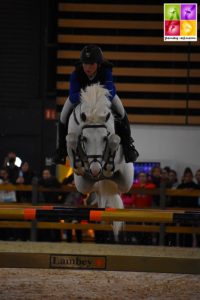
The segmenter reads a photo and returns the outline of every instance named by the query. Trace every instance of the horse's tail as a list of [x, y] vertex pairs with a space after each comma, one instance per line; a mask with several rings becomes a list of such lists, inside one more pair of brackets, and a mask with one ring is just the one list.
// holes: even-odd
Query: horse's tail
[[[106, 208], [112, 208], [123, 209], [124, 207], [122, 199], [118, 192], [117, 184], [110, 180], [103, 180], [98, 182], [98, 197], [97, 202], [98, 200], [98, 207]], [[116, 241], [118, 241], [119, 233], [124, 227], [124, 222], [119, 221], [115, 221], [112, 226], [114, 235]]]

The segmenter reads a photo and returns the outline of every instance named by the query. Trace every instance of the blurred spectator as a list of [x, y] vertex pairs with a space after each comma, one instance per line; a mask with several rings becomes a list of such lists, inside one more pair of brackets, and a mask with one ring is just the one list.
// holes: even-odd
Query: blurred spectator
[[169, 175], [169, 173], [171, 169], [169, 166], [166, 166], [162, 169], [165, 170]]
[[196, 186], [195, 182], [193, 180], [193, 173], [191, 169], [192, 168], [186, 167], [184, 170], [184, 171], [181, 178], [181, 184], [182, 184], [186, 185], [183, 187], [190, 188], [195, 188]]
[[[178, 185], [177, 189], [185, 189], [190, 190], [197, 189], [197, 184], [194, 182], [193, 177], [193, 173], [190, 168], [186, 168], [184, 171], [182, 178], [182, 183]], [[176, 206], [181, 207], [192, 207], [190, 208], [198, 207], [198, 201], [197, 197], [178, 197], [176, 200]]]
[[196, 184], [197, 182], [197, 188], [200, 189], [200, 169], [198, 169], [195, 174]]
[[20, 168], [19, 170], [18, 177], [16, 181], [16, 183], [23, 184], [31, 184], [32, 182], [32, 178], [34, 177], [34, 173], [30, 168], [30, 166], [28, 162], [26, 161], [22, 163]]
[[[38, 183], [41, 186], [47, 188], [60, 188], [61, 186], [61, 184], [56, 177], [52, 174], [50, 169], [49, 168], [45, 168], [42, 173], [42, 176]], [[51, 191], [53, 192], [42, 192], [40, 196], [40, 202], [49, 203], [60, 203], [60, 192], [55, 192]]]
[[[161, 179], [161, 168], [159, 167], [155, 167], [153, 168], [152, 168], [150, 177], [150, 181], [158, 188], [160, 187]], [[160, 196], [155, 195], [154, 197], [153, 195], [153, 206], [155, 207], [159, 207], [160, 205]]]
[[[122, 195], [122, 198], [125, 208], [138, 208], [140, 209], [151, 208], [153, 204], [153, 196], [145, 193], [139, 192], [137, 193], [132, 193], [131, 195], [127, 194]], [[127, 235], [127, 242], [133, 242], [138, 244], [147, 245], [152, 244], [152, 234], [148, 233], [139, 233], [127, 232], [126, 237]], [[133, 185], [133, 190], [137, 191], [136, 190], [141, 188], [148, 189], [152, 189], [157, 188], [155, 184], [151, 182], [148, 182], [148, 175], [144, 172], [140, 172], [138, 175], [137, 180]]]
[[[30, 167], [29, 163], [25, 161], [25, 162], [22, 163], [20, 168], [19, 171], [18, 176], [16, 180], [16, 184], [32, 185], [32, 180], [34, 176], [34, 172], [30, 169]], [[31, 202], [31, 192], [27, 191], [20, 191], [18, 192], [17, 193], [17, 198], [18, 202]]]
[[[182, 183], [178, 185], [177, 189], [188, 189], [192, 190], [193, 189], [197, 189], [197, 184], [194, 182], [193, 177], [193, 173], [190, 168], [186, 168], [184, 171], [182, 178]], [[188, 201], [186, 201], [185, 204], [187, 204], [187, 202], [190, 206], [192, 203], [191, 203], [192, 201], [188, 203]], [[188, 207], [191, 207], [196, 204], [193, 203], [193, 205]], [[181, 203], [180, 204], [181, 206]]]
[[168, 188], [175, 189], [176, 189], [179, 183], [178, 184], [177, 172], [175, 170], [171, 169], [169, 173], [169, 177]]
[[[184, 171], [182, 178], [182, 183], [176, 188], [181, 189], [185, 189], [190, 190], [197, 189], [197, 185], [193, 180], [193, 173], [191, 169], [190, 168], [186, 168]], [[176, 206], [181, 207], [186, 207], [193, 208], [198, 207], [198, 198], [196, 197], [192, 197], [186, 196], [188, 197], [177, 197], [176, 202]], [[193, 235], [191, 234], [181, 234], [179, 235], [180, 239], [180, 246], [187, 247], [192, 247], [193, 243]]]
[[[132, 193], [122, 194], [122, 198], [125, 208], [147, 208], [152, 207], [153, 202], [153, 198], [152, 195], [144, 194], [143, 195], [140, 191], [138, 194]], [[133, 189], [141, 188], [150, 189], [156, 188], [156, 186], [153, 182], [149, 181], [148, 180], [148, 175], [144, 172], [140, 172], [135, 183], [133, 183]]]
[[[0, 233], [0, 240], [15, 240], [16, 238], [17, 230], [8, 228], [1, 228]], [[12, 191], [0, 190], [0, 202], [10, 202], [8, 203], [16, 202], [16, 195], [15, 191]], [[0, 171], [0, 185], [5, 185], [10, 183], [8, 171], [6, 168], [2, 168]]]
[[[186, 168], [183, 173], [182, 178], [182, 182], [177, 187], [177, 189], [185, 189], [190, 190], [197, 189], [197, 184], [194, 182], [193, 177], [193, 173], [191, 169], [190, 168]], [[189, 197], [174, 197], [172, 203], [173, 206], [182, 207], [196, 207], [197, 205], [197, 198], [195, 197], [191, 197], [187, 196]]]
[[151, 175], [150, 179], [151, 177], [151, 182], [155, 184], [157, 186], [155, 187], [160, 187], [161, 177], [161, 168], [159, 167], [155, 167], [151, 169], [151, 173], [150, 177]]
[[[140, 193], [136, 194], [132, 194], [133, 204], [134, 207], [137, 208], [143, 209], [148, 208], [152, 208], [153, 204], [154, 196], [147, 194], [143, 194]], [[142, 188], [148, 189], [152, 189], [156, 188], [156, 185], [154, 183], [150, 182], [148, 182], [148, 178], [146, 173], [142, 172], [140, 172], [138, 176], [138, 182], [133, 184], [133, 189]], [[153, 237], [156, 241], [157, 240], [157, 236], [153, 234], [149, 233], [142, 232], [140, 233], [136, 233], [135, 238], [136, 236], [137, 243], [141, 245], [151, 245], [152, 243]]]
[[16, 180], [18, 176], [19, 170], [19, 166], [16, 165], [16, 153], [14, 152], [9, 152], [7, 156], [5, 157], [4, 162], [4, 168], [6, 168], [8, 172], [9, 176], [9, 179], [11, 183], [15, 184], [16, 182]]
[[121, 195], [121, 196], [124, 206], [125, 209], [133, 208], [133, 201], [132, 194], [130, 193], [125, 193]]
[[[0, 202], [16, 202], [16, 192], [14, 190], [12, 191], [1, 190], [0, 193]], [[8, 170], [5, 168], [4, 168], [0, 170], [0, 184], [4, 184], [3, 185], [11, 183], [10, 180]]]
[[[197, 185], [196, 188], [199, 189], [200, 189], [200, 170], [199, 168], [196, 172], [195, 177]], [[198, 198], [198, 207], [200, 207], [200, 195]]]
[[[83, 196], [80, 192], [76, 191], [71, 191], [73, 192], [67, 192], [63, 197], [63, 202], [66, 206], [70, 207], [71, 206], [76, 207], [84, 204], [83, 201]], [[68, 177], [64, 178], [63, 182], [61, 183], [64, 185], [73, 185], [74, 187], [74, 175], [72, 174]]]
[[[72, 192], [69, 192], [64, 195], [64, 204], [68, 207], [76, 207], [80, 206], [84, 204], [83, 199], [83, 195], [80, 193], [76, 191]], [[64, 185], [74, 184], [74, 175], [72, 174], [68, 177], [64, 178], [63, 182], [61, 183]], [[75, 230], [76, 238], [78, 242], [82, 242], [82, 231], [80, 230]], [[68, 242], [72, 242], [72, 230], [68, 229], [67, 231], [66, 229], [67, 241]], [[75, 222], [77, 221], [73, 221], [71, 222]]]
[[[42, 173], [42, 177], [39, 181], [38, 184], [42, 187], [50, 189], [56, 188], [60, 188], [61, 186], [60, 182], [57, 179], [51, 172], [49, 168], [45, 168]], [[41, 241], [47, 241], [56, 242], [61, 241], [61, 231], [56, 229], [40, 229], [38, 233], [38, 240]], [[45, 203], [52, 203], [56, 204], [60, 203], [60, 192], [48, 191], [50, 192], [44, 192], [40, 193], [40, 202]]]
[[[152, 207], [153, 203], [153, 199], [152, 195], [151, 195], [139, 193], [137, 194], [132, 194], [132, 203], [133, 207], [138, 208], [148, 208]], [[141, 171], [138, 175], [138, 182], [134, 183], [133, 185], [133, 189], [142, 188], [148, 189], [152, 189], [156, 188], [156, 185], [154, 183], [150, 182], [148, 182], [148, 178], [146, 173], [142, 172]]]
[[[21, 166], [19, 170], [18, 176], [16, 180], [16, 184], [30, 185], [32, 184], [32, 180], [34, 176], [34, 173], [30, 168], [29, 162], [25, 161], [21, 164]], [[32, 192], [30, 191], [18, 191], [16, 192], [17, 198], [17, 202], [22, 203], [31, 203], [32, 201]], [[21, 229], [19, 235], [20, 233], [19, 239], [24, 241], [29, 239], [30, 237], [30, 230], [28, 229]]]
[[165, 168], [161, 169], [161, 176], [160, 174], [161, 178], [161, 181], [163, 184], [164, 182], [167, 188], [169, 184], [169, 178], [170, 168], [168, 167], [163, 167]]
[[[177, 176], [177, 172], [175, 170], [171, 169], [169, 173], [169, 179], [168, 183], [166, 187], [170, 189], [176, 189], [178, 186], [179, 185]], [[176, 198], [174, 197], [169, 197], [171, 196], [167, 197], [167, 200], [166, 205], [170, 207], [173, 206], [175, 206], [176, 200]]]
[[[169, 173], [169, 181], [167, 185], [167, 188], [172, 189], [176, 189], [178, 186], [179, 185], [177, 176], [177, 172], [175, 170], [171, 169]], [[166, 233], [165, 236], [165, 245], [168, 246], [176, 246], [177, 244], [177, 239], [178, 235], [173, 233]], [[175, 205], [176, 198], [172, 197], [168, 197], [167, 200], [167, 206], [172, 207]], [[170, 226], [176, 226], [176, 224], [170, 224]]]

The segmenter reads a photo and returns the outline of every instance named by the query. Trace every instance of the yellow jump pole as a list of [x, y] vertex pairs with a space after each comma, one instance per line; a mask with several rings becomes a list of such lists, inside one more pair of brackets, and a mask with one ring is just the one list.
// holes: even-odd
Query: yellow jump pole
[[149, 222], [168, 223], [172, 223], [173, 221], [173, 216], [174, 212], [170, 211], [157, 211], [146, 210], [148, 211], [142, 210], [137, 210], [125, 211], [121, 210], [111, 211], [97, 211], [93, 210], [95, 211], [90, 211], [90, 221], [116, 221], [137, 222]]
[[25, 218], [26, 210], [28, 214], [28, 210], [21, 208], [13, 208], [15, 209], [8, 208], [4, 208], [0, 210], [0, 220], [23, 220], [27, 219]]
[[181, 220], [185, 220], [188, 222], [193, 221], [200, 222], [200, 212], [190, 212], [188, 213], [184, 211], [167, 211], [157, 210], [159, 211], [151, 210], [131, 210], [129, 211], [121, 209], [122, 210], [108, 209], [104, 210], [100, 209], [95, 210], [87, 208], [65, 208], [51, 209], [21, 208], [17, 208], [13, 209], [9, 208], [0, 209], [0, 220], [34, 220], [43, 221], [48, 220], [48, 221], [71, 220], [83, 220], [94, 221], [98, 222], [105, 221], [111, 222], [114, 221], [137, 222], [173, 223], [175, 219]]

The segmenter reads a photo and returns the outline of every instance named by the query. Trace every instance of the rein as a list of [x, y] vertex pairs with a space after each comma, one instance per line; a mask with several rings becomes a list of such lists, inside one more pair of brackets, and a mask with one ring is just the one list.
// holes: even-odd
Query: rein
[[73, 116], [75, 121], [77, 125], [80, 125], [80, 123], [77, 118], [76, 113], [76, 106], [73, 111]]

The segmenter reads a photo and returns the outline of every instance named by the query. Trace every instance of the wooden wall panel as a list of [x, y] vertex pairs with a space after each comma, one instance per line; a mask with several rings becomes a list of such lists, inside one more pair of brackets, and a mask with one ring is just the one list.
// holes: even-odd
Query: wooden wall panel
[[74, 68], [74, 64], [79, 59], [80, 51], [86, 44], [93, 43], [97, 44], [102, 48], [105, 58], [114, 63], [113, 74], [118, 94], [122, 100], [129, 116], [130, 122], [144, 124], [179, 124], [200, 125], [200, 59], [199, 48], [200, 42], [163, 42], [163, 5], [153, 4], [149, 5], [144, 2], [133, 4], [128, 1], [123, 1], [123, 4], [113, 3], [115, 1], [98, 1], [89, 3], [60, 1], [58, 8], [58, 33], [57, 38], [58, 42], [57, 61], [57, 105], [59, 111], [68, 96], [69, 82], [69, 77]]

